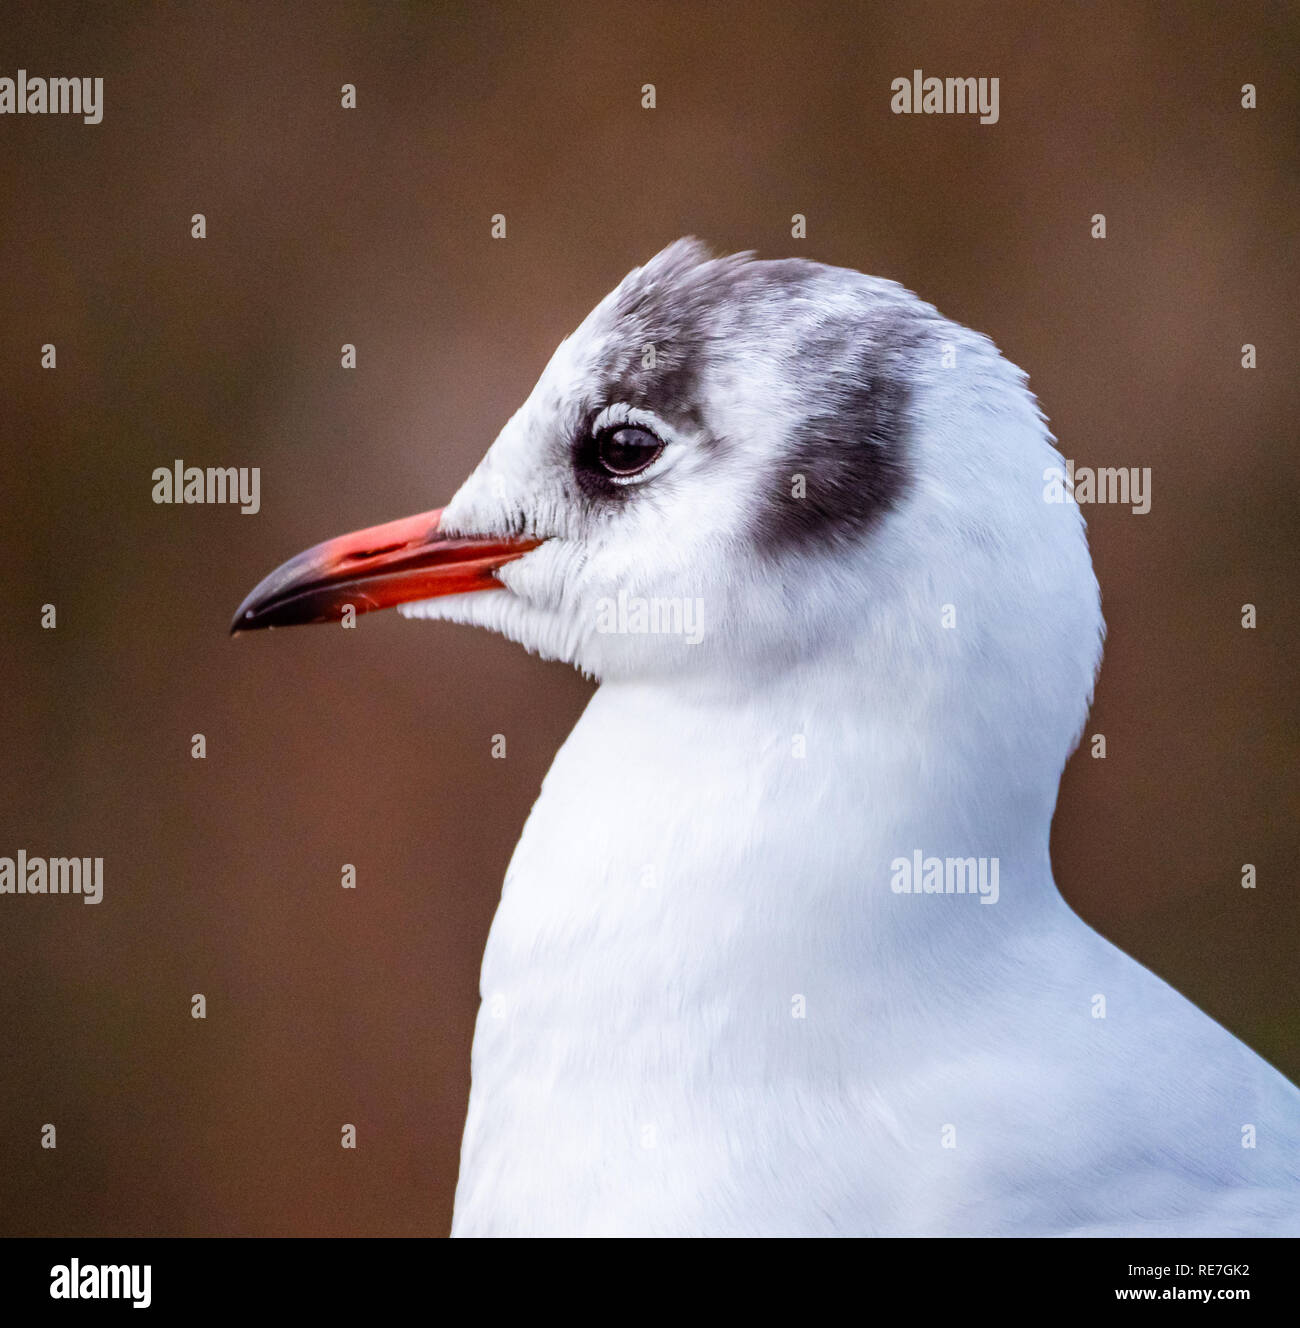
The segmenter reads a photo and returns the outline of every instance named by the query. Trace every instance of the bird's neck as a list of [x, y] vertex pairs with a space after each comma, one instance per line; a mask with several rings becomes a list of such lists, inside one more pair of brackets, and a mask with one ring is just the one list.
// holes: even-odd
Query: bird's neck
[[[986, 709], [973, 720], [937, 685], [890, 689], [838, 667], [791, 672], [753, 687], [603, 684], [556, 758], [515, 852], [485, 954], [457, 1213], [463, 1231], [493, 1224], [506, 1190], [513, 1208], [554, 1229], [596, 1229], [608, 1211], [634, 1212], [649, 1228], [680, 1229], [675, 1194], [643, 1160], [662, 1129], [673, 1144], [653, 1157], [695, 1158], [703, 1176], [731, 1148], [790, 1157], [807, 1143], [798, 1130], [809, 1102], [840, 1092], [869, 1107], [927, 1081], [951, 1082], [950, 1060], [975, 1044], [995, 1005], [1010, 1028], [1041, 996], [1041, 955], [1062, 953], [1057, 929], [1079, 925], [1053, 888], [1046, 845], [1057, 772], [1008, 751]], [[998, 894], [925, 892], [926, 862], [951, 858], [997, 860]], [[893, 889], [899, 861], [913, 870], [920, 854], [920, 893]]]
[[1053, 919], [1063, 906], [1052, 882], [1047, 845], [1061, 756], [1039, 751], [1016, 718], [970, 702], [937, 678], [895, 686], [841, 660], [825, 660], [754, 683], [605, 683], [558, 755], [511, 864], [484, 972], [485, 992], [538, 957], [604, 967], [616, 983], [640, 970], [653, 985], [669, 973], [701, 982], [745, 952], [747, 960], [797, 972], [836, 964], [838, 956], [924, 974], [950, 948], [965, 952]]

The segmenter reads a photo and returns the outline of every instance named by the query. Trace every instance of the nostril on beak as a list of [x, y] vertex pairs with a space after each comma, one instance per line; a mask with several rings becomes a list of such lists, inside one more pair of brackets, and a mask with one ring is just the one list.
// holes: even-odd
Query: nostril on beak
[[382, 546], [372, 549], [350, 551], [346, 555], [347, 560], [354, 561], [362, 561], [405, 548], [408, 545], [401, 543], [394, 543], [389, 545]]

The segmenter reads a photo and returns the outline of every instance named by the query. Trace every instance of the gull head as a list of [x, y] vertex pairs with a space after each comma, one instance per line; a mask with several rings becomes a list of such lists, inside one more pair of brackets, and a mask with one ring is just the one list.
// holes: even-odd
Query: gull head
[[631, 272], [558, 347], [535, 387], [446, 507], [317, 545], [270, 574], [241, 605], [231, 630], [339, 618], [349, 604], [358, 612], [396, 605], [404, 615], [488, 626], [547, 658], [566, 660], [597, 679], [748, 690], [797, 669], [849, 669], [881, 704], [926, 687], [1044, 724], [1078, 738], [1099, 659], [1102, 623], [1097, 589], [1078, 506], [1050, 500], [1050, 475], [1063, 464], [1024, 376], [984, 337], [949, 320], [896, 283], [802, 259], [760, 261], [747, 254], [714, 257], [699, 241], [683, 238]]

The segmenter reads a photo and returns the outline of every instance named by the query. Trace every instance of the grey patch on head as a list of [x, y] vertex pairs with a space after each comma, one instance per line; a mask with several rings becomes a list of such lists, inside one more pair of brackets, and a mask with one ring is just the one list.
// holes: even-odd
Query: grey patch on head
[[[756, 302], [770, 308], [774, 297], [792, 294], [830, 269], [807, 261], [758, 262], [749, 251], [716, 258], [700, 240], [689, 237], [674, 241], [642, 267], [631, 272], [615, 291], [610, 305], [603, 352], [591, 369], [592, 386], [572, 444], [574, 465], [580, 489], [591, 512], [608, 511], [638, 499], [637, 487], [612, 483], [590, 467], [590, 423], [605, 406], [619, 401], [654, 413], [685, 434], [706, 454], [719, 454], [732, 443], [713, 427], [707, 413], [708, 383], [713, 372], [724, 367], [753, 334], [750, 323]], [[654, 365], [645, 365], [645, 351], [654, 346]]]
[[775, 481], [756, 517], [757, 544], [764, 553], [774, 553], [815, 544], [840, 544], [861, 538], [900, 498], [907, 482], [907, 437], [911, 391], [905, 378], [865, 357], [856, 361], [854, 376], [819, 384], [820, 398], [793, 428], [776, 467]]
[[[725, 340], [733, 334], [736, 301], [756, 266], [748, 253], [715, 258], [701, 241], [686, 237], [671, 244], [642, 267], [631, 272], [616, 291], [612, 307], [609, 343], [600, 361], [593, 366], [596, 405], [620, 402], [652, 410], [674, 423], [697, 430], [704, 429], [700, 383], [711, 362], [726, 352]], [[644, 365], [646, 347], [654, 346], [654, 365]]]
[[[791, 551], [841, 546], [858, 541], [904, 497], [909, 480], [909, 441], [913, 387], [911, 368], [918, 360], [927, 337], [925, 305], [911, 307], [899, 300], [875, 301], [868, 296], [856, 310], [816, 324], [794, 340], [785, 355], [799, 382], [799, 397], [808, 404], [793, 420], [754, 523], [755, 542], [761, 553], [776, 557]], [[859, 276], [821, 269], [838, 277]], [[801, 496], [795, 490], [801, 476]]]
[[[582, 494], [595, 506], [617, 506], [636, 499], [636, 488], [612, 483], [583, 463], [589, 452], [589, 423], [609, 404], [623, 403], [652, 412], [684, 432], [692, 433], [704, 449], [713, 449], [718, 441], [707, 427], [701, 397], [701, 377], [722, 349], [735, 299], [738, 273], [750, 266], [748, 254], [714, 258], [703, 242], [687, 237], [674, 242], [624, 279], [614, 294], [605, 349], [591, 371], [592, 387], [573, 442], [575, 467]], [[646, 349], [654, 346], [654, 364], [645, 365]]]
[[[573, 447], [580, 487], [591, 505], [606, 508], [635, 500], [636, 488], [607, 482], [581, 464], [591, 419], [608, 403], [622, 402], [647, 409], [694, 435], [702, 450], [719, 453], [744, 444], [715, 430], [707, 414], [707, 385], [741, 353], [773, 359], [772, 373], [793, 375], [803, 407], [793, 420], [766, 500], [755, 517], [755, 539], [762, 553], [772, 555], [860, 538], [905, 492], [910, 394], [909, 356], [915, 358], [933, 312], [894, 285], [804, 259], [758, 261], [748, 252], [717, 258], [697, 239], [676, 241], [624, 280], [612, 297], [605, 349], [592, 368], [592, 390]], [[804, 476], [805, 496], [792, 496], [793, 476]], [[644, 351], [655, 346], [655, 365], [644, 366]]]

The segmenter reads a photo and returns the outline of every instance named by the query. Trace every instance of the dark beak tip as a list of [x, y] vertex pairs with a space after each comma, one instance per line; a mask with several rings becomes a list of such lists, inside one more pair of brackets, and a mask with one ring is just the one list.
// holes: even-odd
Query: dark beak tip
[[339, 622], [348, 607], [358, 615], [412, 600], [502, 587], [497, 572], [502, 564], [522, 556], [544, 541], [500, 536], [441, 537], [441, 508], [322, 542], [288, 560], [260, 581], [239, 605], [229, 630], [229, 635], [308, 623]]
[[236, 611], [229, 628], [229, 635], [232, 637], [261, 628], [264, 624], [260, 621], [257, 607], [251, 603], [251, 596], [244, 600]]

